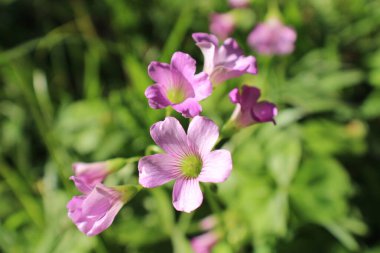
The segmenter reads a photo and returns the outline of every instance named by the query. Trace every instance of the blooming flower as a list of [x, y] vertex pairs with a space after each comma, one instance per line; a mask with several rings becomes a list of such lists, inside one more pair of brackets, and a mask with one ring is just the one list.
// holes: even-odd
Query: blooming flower
[[200, 187], [199, 182], [211, 182], [216, 183], [225, 181], [229, 176], [232, 169], [232, 163], [230, 151], [222, 150], [211, 151], [217, 140], [220, 132], [214, 122], [204, 117], [198, 116], [191, 121], [189, 126], [187, 136], [179, 121], [172, 117], [168, 117], [163, 121], [157, 122], [151, 127], [150, 132], [153, 139], [166, 153], [147, 156], [140, 159], [138, 166], [139, 172], [139, 183], [143, 186], [149, 188], [156, 187], [175, 179], [173, 194], [173, 204], [176, 210], [180, 211], [189, 212], [193, 211], [201, 205], [203, 197]]
[[191, 246], [194, 252], [197, 253], [210, 253], [215, 244], [217, 243], [219, 239], [216, 233], [212, 231], [205, 233], [195, 237], [191, 240]]
[[88, 195], [74, 196], [67, 205], [68, 213], [69, 218], [73, 221], [80, 231], [84, 233], [88, 236], [93, 236], [99, 234], [111, 225], [115, 217], [124, 204], [122, 193], [114, 189], [105, 186], [100, 183], [98, 183]]
[[217, 13], [215, 13], [210, 15], [210, 25], [209, 30], [218, 37], [223, 40], [227, 38], [233, 31], [235, 28], [235, 20], [232, 14], [228, 13], [221, 14]]
[[245, 85], [243, 85], [241, 93], [240, 94], [238, 88], [233, 89], [229, 94], [231, 102], [237, 105], [234, 112], [232, 116], [232, 120], [240, 127], [244, 127], [260, 122], [267, 122], [271, 121], [275, 124], [274, 118], [277, 114], [277, 107], [272, 103], [265, 101], [258, 102], [260, 95], [260, 91], [258, 88]]
[[287, 54], [291, 53], [294, 49], [294, 45], [296, 40], [297, 35], [294, 29], [291, 28], [282, 24], [281, 21], [276, 18], [270, 18], [267, 22], [258, 24], [254, 29], [248, 36], [248, 44], [254, 49], [261, 54], [273, 55], [277, 54], [280, 55]]
[[215, 35], [203, 33], [194, 33], [192, 36], [195, 41], [197, 46], [201, 49], [204, 57], [204, 70], [210, 77], [212, 83], [216, 85], [228, 79], [240, 76], [246, 73], [253, 74], [257, 74], [256, 59], [252, 56], [244, 56], [242, 51], [239, 47], [237, 42], [233, 39], [229, 37], [219, 48], [218, 44], [218, 40]]
[[171, 64], [156, 62], [152, 62], [148, 68], [148, 74], [156, 83], [148, 87], [145, 92], [145, 95], [148, 99], [150, 107], [156, 109], [160, 109], [171, 105], [175, 111], [182, 113], [183, 117], [193, 117], [199, 114], [202, 109], [198, 101], [201, 101], [210, 95], [212, 91], [212, 87], [207, 74], [203, 72], [195, 75], [196, 67], [196, 61], [187, 54], [181, 52], [177, 52], [172, 55]]
[[125, 159], [119, 158], [115, 158], [117, 159], [113, 159], [106, 161], [102, 162], [88, 163], [74, 163], [72, 166], [74, 172], [74, 176], [71, 176], [70, 179], [73, 180], [78, 190], [87, 195], [96, 185], [104, 180], [107, 176], [107, 175], [113, 171], [123, 167], [125, 164]]

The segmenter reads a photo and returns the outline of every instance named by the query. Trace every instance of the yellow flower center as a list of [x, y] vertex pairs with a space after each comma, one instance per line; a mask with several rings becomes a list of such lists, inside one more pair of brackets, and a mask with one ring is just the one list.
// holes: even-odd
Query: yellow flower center
[[176, 88], [172, 88], [167, 91], [167, 96], [170, 102], [177, 104], [183, 102], [185, 100], [186, 96], [185, 92], [180, 88], [174, 87]]
[[195, 155], [189, 155], [182, 160], [181, 165], [181, 170], [184, 176], [190, 178], [197, 178], [200, 173], [202, 169], [203, 163], [200, 157], [199, 157]]

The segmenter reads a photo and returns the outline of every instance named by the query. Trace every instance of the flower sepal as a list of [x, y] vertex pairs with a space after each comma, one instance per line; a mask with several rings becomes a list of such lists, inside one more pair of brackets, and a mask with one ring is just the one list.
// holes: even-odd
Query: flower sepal
[[116, 158], [108, 160], [106, 162], [107, 171], [108, 170], [110, 174], [111, 173], [115, 172], [121, 169], [128, 163], [128, 159], [122, 158]]
[[129, 184], [127, 185], [123, 185], [111, 187], [114, 190], [118, 191], [121, 195], [121, 201], [125, 204], [131, 200], [143, 187], [141, 185], [133, 184]]

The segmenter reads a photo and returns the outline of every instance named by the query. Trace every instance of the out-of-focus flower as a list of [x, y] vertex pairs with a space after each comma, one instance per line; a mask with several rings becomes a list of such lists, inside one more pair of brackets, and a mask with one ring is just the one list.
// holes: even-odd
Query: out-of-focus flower
[[253, 124], [258, 123], [267, 122], [271, 122], [275, 123], [274, 118], [277, 114], [277, 108], [275, 104], [265, 101], [258, 102], [260, 95], [260, 91], [258, 88], [245, 85], [243, 85], [241, 93], [240, 94], [238, 88], [233, 89], [229, 94], [229, 97], [232, 103], [236, 104], [236, 107], [231, 118], [232, 122], [236, 124], [237, 127], [246, 127]]
[[79, 230], [89, 236], [97, 235], [109, 227], [112, 223], [115, 217], [124, 204], [125, 203], [122, 192], [105, 186], [100, 183], [98, 183], [88, 195], [74, 196], [67, 205], [68, 213], [69, 218], [73, 221]]
[[87, 194], [92, 191], [92, 190], [97, 184], [101, 182], [106, 178], [108, 174], [119, 169], [123, 167], [126, 163], [125, 159], [121, 158], [112, 159], [107, 161], [102, 162], [88, 163], [74, 163], [72, 166], [74, 172], [74, 176], [71, 176], [70, 179], [73, 180], [78, 190], [85, 194]]
[[224, 41], [223, 45], [218, 46], [218, 40], [215, 35], [204, 33], [194, 33], [192, 36], [195, 41], [197, 46], [201, 49], [204, 57], [204, 70], [210, 77], [211, 82], [215, 85], [219, 84], [228, 79], [240, 76], [246, 73], [251, 74], [257, 74], [256, 59], [252, 56], [244, 56], [243, 51], [239, 48], [238, 44], [234, 39], [230, 38]]
[[195, 237], [191, 239], [191, 246], [194, 252], [197, 253], [210, 253], [215, 244], [218, 242], [219, 238], [217, 234], [215, 232], [211, 231], [206, 233], [205, 233]]
[[243, 8], [249, 6], [249, 0], [229, 0], [229, 5], [233, 8]]
[[200, 206], [203, 200], [203, 196], [200, 187], [199, 182], [211, 182], [216, 183], [225, 181], [229, 176], [232, 169], [232, 163], [230, 151], [222, 150], [211, 151], [217, 140], [219, 135], [219, 131], [217, 125], [212, 121], [204, 117], [197, 116], [190, 123], [187, 135], [178, 120], [172, 117], [168, 117], [163, 121], [157, 122], [151, 127], [150, 132], [153, 139], [166, 153], [147, 156], [140, 159], [138, 166], [139, 172], [139, 183], [143, 186], [149, 188], [156, 187], [175, 179], [173, 194], [173, 205], [177, 211], [191, 212]]
[[210, 230], [215, 227], [218, 221], [216, 217], [212, 215], [211, 215], [207, 217], [202, 219], [199, 224], [201, 229], [205, 231]]
[[145, 94], [149, 102], [150, 107], [154, 109], [161, 109], [171, 105], [175, 111], [182, 113], [183, 117], [193, 117], [199, 115], [202, 109], [198, 101], [202, 100], [209, 96], [212, 92], [212, 86], [207, 74], [203, 72], [195, 75], [196, 67], [196, 61], [189, 55], [181, 52], [177, 52], [172, 55], [171, 64], [156, 62], [152, 62], [148, 68], [148, 74], [156, 83], [150, 86], [146, 89]]
[[248, 36], [248, 43], [252, 49], [256, 50], [259, 54], [274, 55], [279, 55], [288, 54], [293, 52], [297, 35], [294, 29], [284, 25], [279, 19], [275, 18], [269, 18], [266, 22], [258, 24]]
[[231, 35], [235, 28], [235, 20], [233, 15], [229, 13], [214, 13], [210, 15], [210, 25], [209, 29], [211, 33], [216, 35], [219, 39], [224, 40]]

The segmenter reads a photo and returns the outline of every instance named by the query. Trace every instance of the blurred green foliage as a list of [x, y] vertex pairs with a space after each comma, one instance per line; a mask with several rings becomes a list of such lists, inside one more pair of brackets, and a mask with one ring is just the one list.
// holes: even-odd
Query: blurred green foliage
[[[81, 234], [66, 216], [66, 202], [77, 192], [68, 178], [72, 174], [70, 166], [74, 161], [98, 161], [120, 156], [127, 157], [144, 154], [146, 147], [153, 143], [149, 135], [149, 126], [164, 117], [165, 112], [150, 109], [143, 94], [146, 87], [152, 83], [147, 74], [147, 66], [151, 60], [168, 61], [172, 53], [179, 50], [190, 53], [197, 59], [200, 70], [203, 58], [191, 38], [191, 32], [208, 32], [208, 14], [229, 11], [226, 1], [134, 0], [105, 0], [95, 1], [1, 0], [0, 85], [0, 251], [16, 253], [23, 252], [190, 252], [189, 239], [202, 232], [197, 223], [213, 211], [207, 200], [194, 214], [178, 214], [171, 206], [170, 186], [146, 190], [124, 207], [111, 227], [100, 236], [89, 238]], [[298, 34], [296, 52], [286, 57], [263, 57], [250, 50], [246, 43], [247, 34], [254, 25], [264, 19], [268, 7], [266, 0], [252, 0], [250, 9], [232, 11], [238, 19], [234, 36], [246, 52], [257, 57], [260, 72], [258, 76], [245, 76], [230, 81], [216, 90], [212, 96], [203, 102], [204, 114], [222, 125], [229, 117], [233, 109], [226, 96], [231, 87], [245, 83], [260, 86], [266, 99], [276, 102], [280, 108], [277, 125], [253, 126], [238, 133], [225, 146], [233, 152], [234, 169], [230, 179], [213, 191], [223, 208], [220, 216], [223, 236], [212, 252], [284, 252], [358, 252], [373, 253], [380, 252], [380, 170], [380, 29], [380, 2], [376, 0], [297, 0], [279, 1], [284, 22], [294, 27]], [[136, 165], [131, 165], [106, 180], [111, 184], [137, 182]]]

